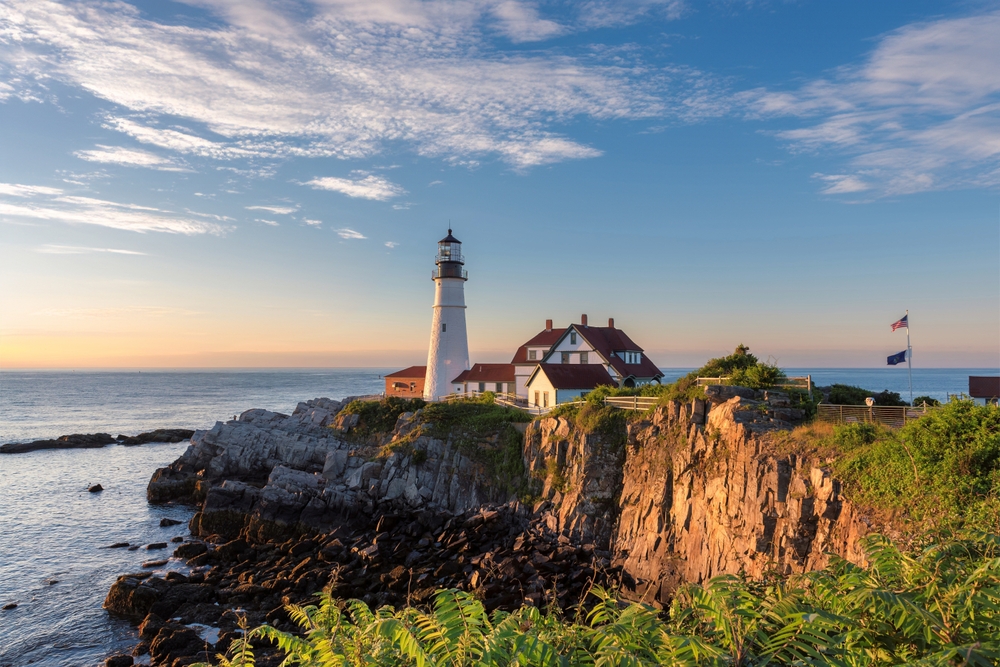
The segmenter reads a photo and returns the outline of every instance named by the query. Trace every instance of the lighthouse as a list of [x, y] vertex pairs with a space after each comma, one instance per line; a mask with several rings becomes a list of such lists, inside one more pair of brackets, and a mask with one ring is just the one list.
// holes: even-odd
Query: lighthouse
[[467, 276], [461, 251], [461, 242], [453, 236], [450, 228], [446, 237], [439, 242], [432, 278], [435, 283], [435, 298], [424, 391], [424, 399], [437, 400], [451, 393], [451, 381], [470, 367], [465, 312], [464, 286]]

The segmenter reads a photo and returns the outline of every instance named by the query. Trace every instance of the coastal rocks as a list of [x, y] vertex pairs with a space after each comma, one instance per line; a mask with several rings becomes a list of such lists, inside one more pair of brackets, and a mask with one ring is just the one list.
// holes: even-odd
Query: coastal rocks
[[15, 609], [19, 606], [17, 605], [19, 604], [11, 602], [13, 603], [7, 603], [2, 606], [2, 610], [6, 611]]
[[150, 577], [148, 573], [128, 574], [120, 576], [111, 587], [102, 607], [114, 614], [130, 619], [136, 622], [141, 621], [149, 612], [152, 607], [169, 588], [170, 584], [162, 579], [155, 577]]
[[88, 488], [88, 492], [93, 493], [98, 493], [103, 491], [104, 490], [102, 485], [100, 484], [97, 484], [93, 485]]
[[168, 546], [166, 542], [159, 542], [155, 543], [151, 543], [145, 546], [146, 550], [153, 550], [164, 549]]
[[39, 440], [27, 443], [9, 443], [0, 445], [0, 454], [8, 454], [23, 453], [49, 449], [66, 449], [101, 448], [107, 445], [116, 443], [129, 446], [158, 442], [167, 443], [174, 443], [183, 441], [191, 438], [195, 431], [184, 429], [157, 429], [157, 430], [132, 436], [119, 435], [115, 438], [106, 433], [65, 435], [55, 439]]
[[168, 527], [176, 525], [183, 523], [182, 521], [168, 518], [164, 517], [159, 522], [160, 527]]
[[105, 667], [131, 667], [134, 663], [133, 657], [129, 655], [115, 655], [106, 659], [105, 663]]
[[55, 439], [40, 440], [28, 443], [9, 443], [0, 445], [0, 454], [26, 453], [46, 449], [66, 449], [101, 448], [116, 441], [110, 434], [99, 433], [97, 434], [79, 434], [65, 435]]

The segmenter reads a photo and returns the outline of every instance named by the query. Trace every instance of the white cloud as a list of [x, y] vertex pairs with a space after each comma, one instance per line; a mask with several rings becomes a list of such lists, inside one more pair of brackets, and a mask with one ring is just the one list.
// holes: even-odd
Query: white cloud
[[[495, 156], [518, 168], [597, 156], [601, 152], [560, 135], [561, 126], [583, 116], [601, 120], [716, 114], [705, 88], [706, 77], [674, 76], [644, 67], [620, 55], [605, 59], [593, 54], [581, 58], [540, 51], [502, 53], [486, 37], [497, 30], [516, 41], [544, 39], [570, 29], [542, 16], [535, 2], [451, 0], [372, 2], [365, 0], [314, 0], [302, 3], [264, 3], [227, 0], [189, 0], [220, 19], [195, 25], [160, 24], [125, 2], [86, 0], [65, 4], [49, 0], [7, 0], [0, 12], [0, 41], [16, 47], [0, 48], [0, 61], [18, 72], [18, 86], [38, 86], [53, 78], [120, 106], [123, 111], [107, 117], [104, 125], [148, 144], [180, 153], [218, 159], [304, 156], [354, 158], [376, 155], [388, 144], [404, 143], [417, 153], [467, 164]], [[622, 16], [636, 17], [651, 11], [670, 12], [677, 2], [632, 1]]]
[[78, 151], [74, 153], [78, 158], [92, 162], [116, 164], [127, 166], [146, 167], [164, 171], [188, 171], [185, 167], [179, 165], [172, 160], [157, 155], [147, 151], [114, 146], [99, 145], [95, 149]]
[[[43, 220], [73, 224], [88, 224], [142, 233], [153, 232], [177, 233], [188, 235], [224, 233], [228, 228], [217, 224], [194, 219], [156, 208], [115, 202], [88, 197], [66, 194], [62, 190], [47, 187], [0, 183], [0, 215], [20, 219]], [[2, 195], [11, 195], [18, 199], [5, 199]]]
[[360, 233], [354, 230], [347, 228], [342, 228], [334, 231], [343, 239], [366, 239], [367, 237]]
[[319, 220], [309, 219], [304, 219], [304, 221], [307, 225], [312, 226], [320, 226], [323, 222]]
[[279, 226], [279, 223], [277, 221], [266, 219], [262, 219], [258, 218], [254, 220], [257, 222], [260, 222], [270, 226]]
[[280, 215], [288, 215], [298, 211], [297, 207], [271, 206], [256, 205], [254, 206], [246, 206], [245, 209], [250, 210], [261, 210]]
[[384, 244], [388, 248], [392, 249], [398, 247], [399, 244], [397, 242], [389, 241]]
[[863, 65], [838, 69], [832, 77], [813, 81], [794, 91], [753, 91], [744, 97], [753, 113], [762, 116], [788, 116], [802, 118], [804, 126], [777, 133], [794, 150], [833, 150], [846, 156], [852, 173], [824, 178], [836, 179], [822, 191], [827, 194], [845, 194], [869, 188], [882, 194], [904, 194], [942, 188], [1000, 186], [1000, 41], [1000, 11], [986, 14], [908, 25], [883, 37]]
[[406, 193], [402, 187], [380, 176], [368, 175], [362, 178], [355, 179], [332, 177], [324, 177], [316, 178], [306, 183], [314, 188], [339, 192], [353, 198], [361, 198], [380, 201], [384, 201]]
[[526, 42], [542, 40], [564, 33], [566, 28], [553, 21], [541, 18], [536, 7], [530, 4], [513, 0], [502, 0], [491, 7], [492, 14], [499, 22], [499, 29], [514, 42]]
[[83, 254], [104, 253], [145, 256], [147, 253], [122, 249], [108, 248], [98, 248], [45, 244], [36, 249], [36, 252], [47, 254], [70, 255]]
[[431, 182], [428, 184], [428, 187], [439, 185], [444, 183], [444, 181], [440, 180], [436, 180]]
[[857, 176], [841, 174], [833, 175], [817, 174], [812, 175], [816, 178], [825, 182], [829, 183], [821, 192], [824, 194], [842, 194], [860, 192], [872, 189], [870, 185]]

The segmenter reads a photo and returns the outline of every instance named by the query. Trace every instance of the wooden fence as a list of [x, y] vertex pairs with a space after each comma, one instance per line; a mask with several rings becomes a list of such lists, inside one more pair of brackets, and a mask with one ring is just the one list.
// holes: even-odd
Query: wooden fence
[[876, 423], [895, 428], [903, 426], [907, 423], [924, 416], [934, 408], [926, 405], [913, 407], [909, 406], [868, 406], [821, 404], [817, 407], [816, 420], [836, 424], [865, 423]]
[[[786, 377], [779, 383], [775, 385], [776, 388], [793, 389], [798, 389], [807, 391], [811, 399], [813, 386], [811, 375], [797, 377]], [[699, 377], [695, 380], [699, 386], [714, 385], [727, 385], [730, 379], [729, 377], [717, 377], [713, 378], [705, 377]]]

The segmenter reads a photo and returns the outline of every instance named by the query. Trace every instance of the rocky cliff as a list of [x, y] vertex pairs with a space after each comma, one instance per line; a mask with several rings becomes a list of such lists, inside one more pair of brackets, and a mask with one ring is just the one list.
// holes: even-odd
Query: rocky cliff
[[791, 426], [784, 418], [802, 418], [787, 406], [787, 395], [730, 388], [713, 388], [709, 401], [673, 402], [630, 424], [626, 443], [618, 452], [592, 434], [580, 433], [566, 419], [544, 419], [533, 424], [525, 439], [529, 468], [537, 474], [561, 470], [561, 485], [553, 485], [548, 474], [543, 494], [551, 503], [546, 509], [548, 523], [555, 531], [608, 544], [621, 571], [623, 594], [655, 604], [667, 603], [680, 583], [704, 581], [716, 575], [741, 573], [751, 577], [807, 571], [825, 566], [831, 553], [860, 564], [864, 558], [859, 542], [870, 528], [857, 509], [842, 497], [840, 486], [824, 463], [791, 453], [775, 453], [773, 434]]
[[155, 473], [147, 491], [151, 502], [191, 502], [201, 506], [191, 523], [192, 539], [175, 553], [193, 568], [187, 587], [197, 583], [198, 601], [154, 578], [123, 577], [108, 595], [107, 608], [137, 619], [149, 614], [227, 628], [224, 608], [239, 605], [256, 622], [284, 623], [283, 604], [304, 600], [328, 584], [338, 597], [359, 597], [373, 604], [421, 602], [442, 586], [476, 590], [491, 608], [554, 601], [564, 606], [576, 604], [592, 585], [620, 586], [623, 595], [659, 606], [668, 602], [679, 585], [733, 572], [754, 577], [822, 568], [832, 552], [857, 563], [864, 559], [858, 542], [870, 529], [856, 508], [842, 498], [839, 485], [823, 462], [779, 450], [774, 438], [804, 416], [781, 394], [712, 386], [706, 401], [672, 402], [644, 415], [595, 406], [528, 423], [523, 440], [523, 479], [504, 479], [513, 469], [498, 470], [478, 452], [500, 448], [500, 434], [471, 443], [459, 433], [428, 428], [423, 412], [400, 414], [391, 432], [365, 438], [358, 435], [358, 415], [343, 412], [344, 403], [322, 399], [300, 403], [291, 416], [253, 409], [234, 420], [194, 434], [190, 448], [174, 464]]

